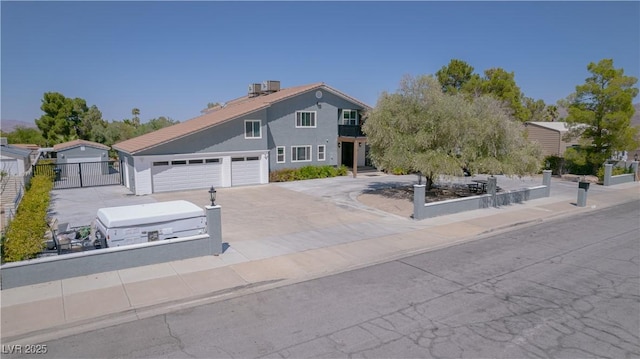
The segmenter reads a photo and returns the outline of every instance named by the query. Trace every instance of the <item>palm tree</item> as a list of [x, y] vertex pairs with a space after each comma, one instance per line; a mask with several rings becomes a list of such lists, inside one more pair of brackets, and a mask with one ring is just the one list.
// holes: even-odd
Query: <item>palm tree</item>
[[140, 115], [140, 110], [137, 108], [133, 108], [132, 111], [133, 119], [132, 121], [134, 126], [136, 126], [136, 127], [140, 125], [140, 121], [138, 116]]

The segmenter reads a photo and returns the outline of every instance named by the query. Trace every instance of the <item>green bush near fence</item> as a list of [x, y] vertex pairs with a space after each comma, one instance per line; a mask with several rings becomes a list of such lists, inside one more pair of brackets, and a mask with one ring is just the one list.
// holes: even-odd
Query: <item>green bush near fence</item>
[[[614, 166], [612, 169], [612, 176], [614, 176], [626, 174], [633, 174], [633, 169], [630, 165], [628, 168], [622, 167], [618, 167]], [[602, 182], [604, 181], [604, 176], [605, 168], [604, 166], [599, 168], [597, 172], [597, 176], [599, 181]]]
[[40, 175], [32, 178], [30, 188], [26, 191], [13, 219], [9, 224], [2, 241], [2, 258], [3, 262], [9, 262], [18, 261], [35, 258], [44, 248], [43, 238], [48, 228], [47, 223], [47, 213], [50, 202], [50, 192], [53, 186], [52, 179], [48, 176]]
[[343, 166], [337, 167], [327, 165], [325, 166], [306, 166], [295, 169], [285, 169], [274, 171], [270, 173], [270, 182], [283, 182], [301, 180], [342, 176], [346, 175], [348, 171], [347, 167]]

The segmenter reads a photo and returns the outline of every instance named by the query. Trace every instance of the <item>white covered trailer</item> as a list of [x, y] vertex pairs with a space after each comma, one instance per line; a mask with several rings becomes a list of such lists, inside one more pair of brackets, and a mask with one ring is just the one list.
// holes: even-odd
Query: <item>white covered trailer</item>
[[203, 209], [188, 201], [180, 200], [174, 201], [104, 208], [98, 210], [95, 225], [95, 234], [102, 247], [111, 247], [141, 243], [167, 239], [192, 236], [206, 233], [206, 217]]

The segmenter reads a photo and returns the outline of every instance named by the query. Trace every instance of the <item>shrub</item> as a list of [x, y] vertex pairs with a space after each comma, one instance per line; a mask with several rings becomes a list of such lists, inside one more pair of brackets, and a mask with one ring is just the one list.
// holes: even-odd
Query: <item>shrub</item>
[[[632, 167], [628, 167], [630, 168], [628, 169], [624, 167], [615, 167], [615, 165], [612, 169], [612, 176], [620, 175], [624, 174], [633, 173], [633, 171]], [[599, 181], [602, 182], [604, 181], [604, 170], [605, 172], [604, 166], [599, 168], [597, 172], [597, 176]]]
[[550, 156], [545, 157], [542, 168], [546, 169], [550, 169], [551, 170], [553, 175], [560, 175], [564, 174], [565, 168], [564, 162], [565, 162], [564, 158], [562, 157], [552, 155]]
[[395, 175], [405, 175], [409, 173], [408, 171], [402, 168], [397, 167], [392, 169], [391, 173]]
[[30, 189], [25, 194], [16, 212], [15, 216], [8, 226], [2, 245], [2, 258], [4, 262], [8, 262], [19, 261], [34, 258], [44, 249], [44, 244], [43, 239], [47, 229], [47, 213], [50, 201], [50, 192], [53, 186], [52, 179], [48, 176], [40, 176], [32, 177]]
[[333, 177], [346, 175], [348, 170], [346, 166], [335, 167], [328, 165], [323, 166], [306, 166], [296, 169], [285, 169], [274, 171], [270, 173], [270, 182], [283, 182], [290, 181]]

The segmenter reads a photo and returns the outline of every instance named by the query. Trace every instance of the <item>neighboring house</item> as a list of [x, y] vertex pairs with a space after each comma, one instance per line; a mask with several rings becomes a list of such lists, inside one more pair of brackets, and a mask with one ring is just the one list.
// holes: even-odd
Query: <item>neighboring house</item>
[[31, 150], [17, 147], [7, 144], [6, 138], [2, 138], [0, 141], [0, 155], [1, 159], [0, 170], [4, 175], [17, 176], [24, 175], [31, 168]]
[[56, 154], [58, 164], [71, 163], [98, 162], [108, 161], [108, 152], [110, 148], [108, 146], [94, 142], [79, 139], [54, 145], [53, 150]]
[[267, 81], [262, 84], [250, 84], [248, 95], [206, 110], [203, 115], [181, 123], [115, 144], [113, 148], [117, 150], [123, 166], [126, 186], [134, 193], [138, 195], [177, 190], [198, 189], [268, 183], [270, 171], [309, 165], [341, 165], [353, 166], [354, 158], [357, 165], [364, 165], [366, 141], [360, 130], [362, 112], [370, 107], [365, 104], [323, 83], [319, 83], [280, 89], [280, 81]]
[[565, 141], [563, 138], [569, 129], [566, 122], [526, 122], [525, 124], [528, 139], [539, 143], [541, 147], [544, 156], [556, 156], [563, 157], [566, 149], [578, 144], [578, 139], [574, 139], [570, 141]]
[[6, 223], [8, 223], [13, 216], [24, 191], [24, 182], [26, 174], [30, 171], [32, 150], [22, 148], [7, 144], [7, 138], [0, 138], [0, 212], [0, 229], [3, 229]]
[[30, 151], [30, 159], [32, 164], [36, 164], [39, 154], [40, 147], [36, 144], [13, 144], [10, 146], [28, 150]]
[[93, 174], [109, 174], [108, 160], [109, 160], [108, 154], [110, 147], [102, 144], [90, 141], [79, 139], [54, 145], [53, 150], [56, 156], [56, 163], [61, 172], [61, 176], [79, 176], [82, 169], [80, 164], [84, 162], [85, 172], [89, 171]]

